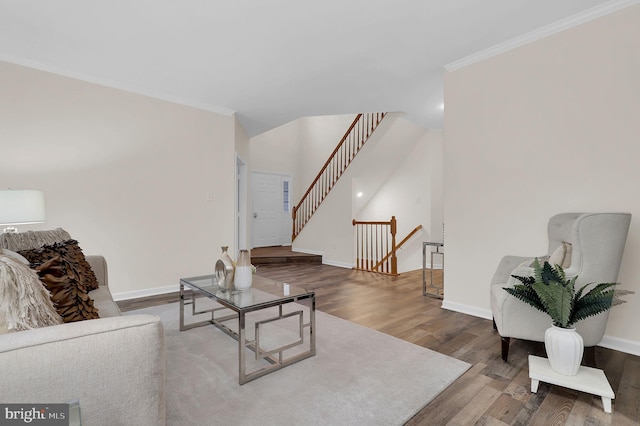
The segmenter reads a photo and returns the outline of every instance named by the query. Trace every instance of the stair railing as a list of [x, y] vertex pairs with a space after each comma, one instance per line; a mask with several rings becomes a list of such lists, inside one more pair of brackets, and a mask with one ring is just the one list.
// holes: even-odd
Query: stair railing
[[392, 216], [391, 220], [387, 222], [381, 221], [357, 221], [353, 219], [352, 223], [356, 228], [356, 260], [355, 269], [378, 272], [397, 275], [396, 238], [397, 224], [395, 216]]
[[407, 236], [398, 243], [394, 249], [373, 266], [372, 270], [375, 272], [378, 272], [378, 270], [388, 259], [392, 255], [396, 255], [397, 251], [414, 236], [417, 232], [423, 228], [423, 225], [419, 225], [413, 229]]
[[397, 251], [412, 238], [415, 234], [423, 228], [423, 225], [416, 226], [401, 242], [396, 245], [397, 221], [394, 215], [389, 222], [378, 221], [356, 221], [355, 218], [352, 222], [356, 229], [356, 264], [355, 269], [388, 274], [397, 275]]
[[292, 210], [293, 225], [292, 236], [293, 242], [329, 193], [333, 187], [387, 113], [365, 113], [358, 114], [324, 165], [299, 202]]

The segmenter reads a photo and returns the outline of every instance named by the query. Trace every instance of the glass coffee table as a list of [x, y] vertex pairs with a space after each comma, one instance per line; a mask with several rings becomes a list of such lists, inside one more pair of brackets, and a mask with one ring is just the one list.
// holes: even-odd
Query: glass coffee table
[[[254, 274], [252, 288], [242, 291], [227, 291], [218, 286], [215, 274], [180, 279], [180, 331], [211, 324], [217, 327], [238, 341], [239, 383], [241, 385], [292, 364], [315, 355], [316, 351], [315, 334], [315, 293], [262, 277]], [[268, 328], [284, 320], [289, 324], [295, 324], [292, 331], [293, 337], [282, 343], [274, 344], [267, 335]], [[261, 316], [253, 324], [253, 339], [247, 338], [247, 314], [264, 310], [265, 312], [276, 311], [273, 315], [267, 317]], [[263, 365], [255, 370], [247, 371], [247, 349], [254, 351], [256, 360], [264, 360]], [[185, 308], [191, 304], [191, 316], [210, 314], [210, 319], [185, 324]], [[200, 310], [195, 307], [199, 296], [203, 296], [216, 302], [215, 306]], [[304, 306], [298, 303], [287, 306], [287, 312], [283, 311], [283, 306], [304, 300]], [[192, 290], [190, 296], [185, 301], [185, 287]], [[308, 317], [305, 323], [305, 310]]]

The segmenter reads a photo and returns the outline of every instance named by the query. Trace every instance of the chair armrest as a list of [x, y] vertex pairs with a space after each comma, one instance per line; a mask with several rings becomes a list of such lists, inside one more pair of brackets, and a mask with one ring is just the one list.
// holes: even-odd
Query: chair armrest
[[[501, 336], [526, 338], [532, 340], [538, 336], [526, 334], [528, 331], [528, 327], [522, 327], [518, 321], [506, 322], [504, 318], [525, 318], [524, 312], [535, 317], [545, 315], [536, 311], [531, 307], [518, 300], [509, 294], [502, 288], [511, 287], [519, 281], [511, 276], [515, 275], [525, 276], [533, 273], [533, 268], [526, 266], [519, 266], [524, 263], [526, 265], [531, 263], [536, 257], [505, 256], [501, 260], [491, 282], [490, 291], [490, 303], [494, 322], [498, 331]], [[518, 331], [524, 330], [525, 334], [522, 335], [515, 334], [514, 328]]]
[[158, 317], [149, 315], [133, 315], [84, 321], [0, 335], [0, 376], [2, 380], [0, 387], [0, 401], [7, 403], [64, 403], [79, 398], [82, 424], [90, 425], [109, 424], [161, 425], [165, 423], [164, 383], [165, 379], [165, 347], [163, 327]]
[[534, 257], [506, 256], [501, 259], [501, 260], [495, 272], [491, 282], [491, 286], [498, 285], [502, 286], [508, 282], [515, 269], [520, 265], [526, 261], [534, 262]]
[[[492, 280], [490, 290], [490, 301], [493, 318], [500, 336], [536, 341], [544, 341], [544, 332], [551, 323], [550, 317], [507, 293], [504, 288], [513, 286], [521, 282], [512, 276], [532, 276], [534, 272], [533, 267], [519, 265], [527, 265], [536, 258], [531, 258], [512, 256], [507, 256], [502, 259]], [[574, 268], [566, 268], [565, 275], [569, 279], [576, 275], [578, 271]]]

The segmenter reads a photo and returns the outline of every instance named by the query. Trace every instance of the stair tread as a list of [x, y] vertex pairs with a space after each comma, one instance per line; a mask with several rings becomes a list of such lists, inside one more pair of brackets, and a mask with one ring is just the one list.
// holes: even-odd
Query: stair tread
[[260, 247], [252, 249], [251, 256], [252, 264], [257, 265], [280, 263], [298, 263], [321, 264], [323, 256], [305, 253], [293, 252], [291, 246], [274, 246], [272, 247]]

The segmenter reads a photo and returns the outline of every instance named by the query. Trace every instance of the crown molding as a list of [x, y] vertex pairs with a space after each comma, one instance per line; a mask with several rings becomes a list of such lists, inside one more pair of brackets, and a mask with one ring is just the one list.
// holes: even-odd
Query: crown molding
[[601, 5], [592, 8], [580, 13], [558, 21], [517, 37], [465, 57], [448, 64], [444, 68], [448, 71], [454, 71], [500, 54], [571, 28], [607, 15], [628, 7], [633, 6], [640, 3], [640, 0], [612, 0]]
[[209, 104], [191, 101], [161, 92], [157, 92], [126, 85], [103, 79], [96, 78], [47, 65], [36, 61], [0, 54], [0, 61], [6, 62], [74, 79], [98, 85], [165, 101], [227, 116], [233, 116], [236, 111], [230, 109]]

